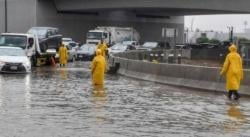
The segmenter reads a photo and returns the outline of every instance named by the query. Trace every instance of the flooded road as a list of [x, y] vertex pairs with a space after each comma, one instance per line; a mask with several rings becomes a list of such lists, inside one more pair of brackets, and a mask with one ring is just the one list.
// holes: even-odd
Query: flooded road
[[179, 136], [184, 137], [195, 136], [199, 137], [232, 136], [250, 137], [250, 103], [249, 99], [242, 99], [240, 106], [231, 106], [226, 104], [224, 96], [206, 93], [190, 91], [143, 81], [139, 81], [119, 76], [111, 75], [107, 75], [105, 88], [107, 92], [107, 97], [95, 97], [91, 94], [92, 90], [90, 73], [88, 69], [79, 68], [83, 66], [79, 64], [75, 66], [73, 65], [68, 68], [38, 68], [30, 74], [24, 75], [12, 75], [8, 74], [0, 75], [0, 125], [1, 137], [101, 137], [166, 137]]

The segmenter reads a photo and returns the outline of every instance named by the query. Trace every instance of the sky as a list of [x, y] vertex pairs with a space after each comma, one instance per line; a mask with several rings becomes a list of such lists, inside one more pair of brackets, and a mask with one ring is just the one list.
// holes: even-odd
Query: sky
[[243, 32], [245, 28], [250, 28], [250, 14], [239, 14], [237, 15], [234, 14], [230, 15], [211, 15], [193, 16], [185, 16], [185, 27], [189, 28], [190, 31], [192, 25], [190, 24], [193, 24], [193, 30], [196, 30], [197, 28], [201, 30], [212, 30], [222, 32], [228, 32], [229, 30], [228, 26], [233, 26], [234, 28], [234, 32]]

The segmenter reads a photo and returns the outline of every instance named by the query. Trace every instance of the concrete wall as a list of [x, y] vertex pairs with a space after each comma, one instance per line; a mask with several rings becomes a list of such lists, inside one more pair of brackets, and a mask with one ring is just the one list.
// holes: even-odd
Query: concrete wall
[[[138, 79], [150, 81], [159, 83], [172, 85], [176, 86], [192, 88], [211, 91], [218, 92], [226, 92], [225, 87], [225, 83], [224, 79], [220, 79], [219, 73], [221, 68], [209, 67], [195, 66], [189, 65], [167, 64], [155, 64], [155, 63], [132, 60], [124, 58], [115, 57], [111, 57], [109, 61], [110, 65], [114, 65], [116, 63], [120, 63], [120, 68], [118, 71], [118, 73], [126, 76]], [[244, 70], [244, 79], [239, 93], [243, 94], [250, 95], [249, 91], [250, 87], [250, 70]]]
[[5, 31], [5, 7], [4, 0], [0, 0], [0, 33]]
[[85, 34], [87, 31], [88, 30], [94, 28], [96, 23], [92, 19], [96, 16], [94, 15], [84, 15], [72, 14], [68, 14], [58, 13], [53, 2], [53, 1], [48, 0], [38, 1], [37, 12], [37, 26], [45, 26], [58, 27], [61, 33], [66, 37], [71, 37], [80, 42], [83, 42], [85, 38]]
[[[18, 32], [22, 33], [27, 32], [27, 31], [30, 27], [35, 25], [36, 9], [36, 0], [7, 0], [7, 15], [8, 21], [7, 19], [8, 24], [7, 31], [10, 32]], [[4, 13], [4, 0], [1, 0], [0, 3], [0, 19], [1, 17], [0, 26], [0, 32], [4, 32], [4, 24], [5, 20]]]

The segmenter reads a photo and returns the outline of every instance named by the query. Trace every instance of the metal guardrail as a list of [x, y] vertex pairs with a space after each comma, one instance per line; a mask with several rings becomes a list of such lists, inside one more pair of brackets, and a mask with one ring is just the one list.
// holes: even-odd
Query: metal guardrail
[[[119, 53], [114, 56], [116, 56], [129, 59], [138, 60], [154, 62], [167, 63], [174, 63], [174, 57], [172, 51], [168, 50], [160, 50], [144, 51], [140, 51], [136, 50], [138, 51], [131, 51], [124, 53]], [[179, 54], [179, 57], [181, 57], [181, 53], [177, 53]], [[180, 50], [179, 52], [181, 52]]]
[[224, 61], [225, 58], [228, 52], [226, 49], [178, 49], [176, 52], [176, 57], [174, 57], [174, 51], [172, 50], [160, 50], [144, 51], [134, 50], [136, 51], [131, 51], [124, 53], [120, 53], [116, 54], [116, 56], [129, 59], [138, 60], [148, 61], [152, 62], [167, 63], [181, 63], [181, 59], [183, 58], [193, 60], [217, 60], [221, 62]]

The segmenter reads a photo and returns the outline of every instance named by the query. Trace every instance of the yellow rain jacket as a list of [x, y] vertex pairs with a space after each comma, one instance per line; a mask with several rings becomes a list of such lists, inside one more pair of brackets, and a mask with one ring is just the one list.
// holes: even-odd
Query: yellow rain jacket
[[61, 64], [65, 64], [63, 65], [67, 64], [68, 56], [68, 52], [66, 47], [65, 46], [61, 46], [59, 49], [59, 63]]
[[97, 49], [96, 51], [96, 55], [92, 62], [91, 66], [92, 80], [93, 85], [104, 85], [104, 74], [105, 76], [106, 63], [105, 58], [100, 54], [102, 53], [100, 49]]
[[104, 41], [101, 45], [101, 43], [98, 44], [97, 49], [100, 49], [101, 51], [101, 55], [104, 55], [102, 56], [106, 58], [106, 52], [108, 49], [107, 45]]
[[221, 75], [226, 74], [226, 88], [228, 91], [231, 90], [238, 90], [240, 86], [240, 82], [243, 78], [243, 73], [242, 60], [240, 56], [237, 52], [237, 49], [235, 45], [231, 45], [229, 48], [230, 53], [228, 54], [226, 58], [222, 69], [220, 73]]

